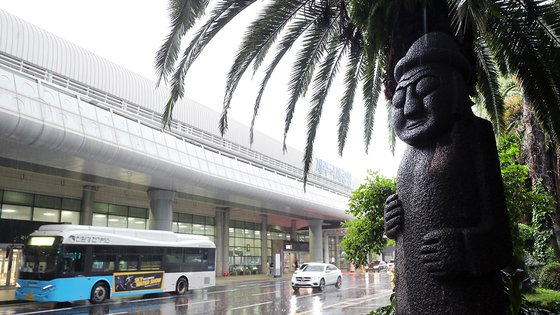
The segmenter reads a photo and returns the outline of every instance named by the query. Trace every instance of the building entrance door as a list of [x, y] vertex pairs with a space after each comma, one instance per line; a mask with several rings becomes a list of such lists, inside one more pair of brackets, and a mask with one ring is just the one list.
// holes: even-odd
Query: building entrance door
[[19, 266], [21, 251], [21, 249], [16, 249], [0, 248], [0, 288], [9, 287], [15, 286], [17, 278], [17, 271], [19, 270]]

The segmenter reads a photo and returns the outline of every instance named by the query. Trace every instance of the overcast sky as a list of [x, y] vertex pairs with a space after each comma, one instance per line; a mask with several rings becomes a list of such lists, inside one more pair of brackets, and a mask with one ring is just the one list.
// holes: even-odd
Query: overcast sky
[[[0, 0], [0, 8], [150, 79], [155, 81], [154, 57], [169, 29], [167, 10], [168, 0], [101, 0], [91, 1], [69, 0]], [[315, 144], [314, 156], [329, 162], [351, 172], [355, 181], [364, 178], [367, 170], [378, 170], [386, 176], [395, 176], [404, 145], [398, 141], [395, 156], [390, 153], [387, 138], [387, 116], [384, 103], [379, 103], [376, 114], [373, 140], [370, 145], [369, 155], [365, 155], [363, 140], [363, 123], [364, 111], [360, 93], [356, 98], [351, 118], [351, 125], [344, 154], [341, 158], [337, 152], [337, 123], [339, 112], [339, 101], [342, 95], [342, 79], [334, 84], [324, 109]], [[216, 110], [221, 112], [226, 76], [243, 33], [244, 27], [260, 9], [255, 6], [235, 19], [233, 24], [215, 38], [192, 67], [187, 78], [186, 96]], [[262, 100], [255, 128], [281, 141], [283, 134], [285, 110], [287, 99], [287, 85], [292, 59], [278, 66], [279, 71], [272, 76]], [[262, 72], [253, 75], [249, 70], [238, 87], [231, 104], [230, 117], [250, 126], [254, 103]], [[289, 145], [303, 151], [306, 139], [306, 117], [309, 107], [308, 99], [303, 99], [297, 105], [287, 141]], [[267, 66], [266, 60], [263, 69]]]

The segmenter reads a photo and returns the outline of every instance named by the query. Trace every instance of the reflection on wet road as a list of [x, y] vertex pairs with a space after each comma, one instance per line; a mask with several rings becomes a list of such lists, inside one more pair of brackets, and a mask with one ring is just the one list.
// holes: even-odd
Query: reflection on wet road
[[182, 296], [177, 296], [169, 294], [149, 295], [133, 299], [114, 299], [100, 305], [92, 305], [84, 301], [72, 303], [26, 303], [0, 307], [0, 314], [137, 314], [273, 314], [363, 314], [381, 306], [388, 304], [391, 292], [390, 276], [384, 272], [364, 274], [344, 274], [342, 289], [337, 289], [333, 286], [328, 286], [324, 292], [317, 292], [310, 289], [300, 289], [298, 293], [293, 291], [289, 279], [273, 279], [262, 281], [239, 282], [202, 290], [193, 290]]

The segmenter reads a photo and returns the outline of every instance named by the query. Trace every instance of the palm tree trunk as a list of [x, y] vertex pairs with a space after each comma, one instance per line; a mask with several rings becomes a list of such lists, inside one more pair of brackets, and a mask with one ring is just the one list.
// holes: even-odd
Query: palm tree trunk
[[524, 136], [523, 153], [524, 158], [530, 170], [530, 176], [532, 180], [541, 180], [548, 192], [556, 201], [556, 210], [553, 216], [552, 221], [554, 232], [551, 244], [555, 252], [557, 258], [560, 257], [560, 247], [558, 241], [560, 237], [560, 197], [558, 193], [560, 189], [560, 179], [559, 175], [560, 157], [560, 151], [558, 147], [550, 141], [546, 142], [546, 139], [541, 127], [538, 123], [527, 102], [523, 102], [523, 124], [525, 128]]

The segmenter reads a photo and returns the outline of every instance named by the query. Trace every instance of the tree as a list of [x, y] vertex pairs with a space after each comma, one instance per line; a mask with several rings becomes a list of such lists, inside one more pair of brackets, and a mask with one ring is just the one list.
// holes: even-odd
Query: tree
[[365, 265], [368, 261], [368, 255], [374, 253], [380, 253], [386, 245], [387, 240], [384, 236], [384, 226], [383, 211], [385, 202], [388, 197], [396, 192], [396, 184], [395, 179], [386, 178], [375, 172], [370, 171], [365, 181], [352, 194], [349, 200], [349, 209], [347, 213], [352, 214], [355, 218], [342, 223], [347, 229], [346, 234], [340, 244], [344, 251], [348, 259], [352, 261], [355, 265]]
[[[371, 139], [377, 99], [383, 84], [387, 99], [392, 98], [396, 85], [392, 69], [416, 39], [426, 32], [439, 31], [453, 36], [471, 63], [473, 78], [470, 83], [470, 95], [480, 94], [496, 131], [502, 128], [502, 99], [499, 92], [498, 72], [516, 74], [543, 129], [556, 141], [560, 140], [560, 10], [557, 1], [540, 0], [322, 0], [270, 0], [265, 3], [262, 11], [248, 27], [227, 77], [220, 127], [222, 135], [228, 128], [227, 116], [232, 97], [243, 74], [253, 65], [253, 72], [261, 68], [266, 56], [271, 55], [271, 60], [266, 69], [255, 101], [251, 133], [263, 93], [272, 74], [289, 49], [296, 46], [298, 50], [289, 83], [284, 132], [284, 141], [288, 133], [297, 102], [311, 87], [313, 91], [308, 119], [307, 141], [303, 160], [305, 182], [313, 156], [313, 145], [327, 93], [343, 65], [345, 91], [340, 102], [341, 111], [338, 124], [338, 148], [341, 155], [344, 148], [355, 94], [360, 83], [366, 110], [364, 121], [364, 137], [366, 152]], [[156, 57], [156, 67], [160, 80], [170, 81], [171, 93], [163, 117], [163, 125], [170, 125], [174, 105], [185, 93], [184, 78], [190, 67], [214, 36], [238, 14], [255, 3], [261, 3], [254, 0], [217, 0], [179, 59], [181, 39], [204, 14], [208, 0], [170, 0], [169, 13], [171, 21], [171, 29]]]

